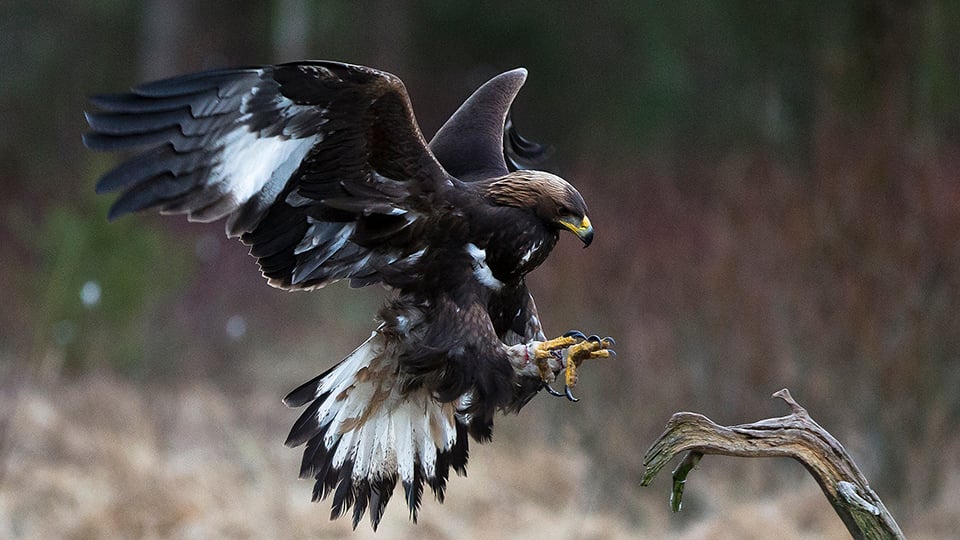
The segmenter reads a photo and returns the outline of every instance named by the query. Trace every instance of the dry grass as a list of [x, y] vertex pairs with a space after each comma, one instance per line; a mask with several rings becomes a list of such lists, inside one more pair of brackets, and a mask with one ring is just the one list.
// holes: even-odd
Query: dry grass
[[[279, 388], [237, 393], [200, 380], [178, 388], [144, 387], [98, 374], [67, 382], [23, 387], [15, 408], [8, 393], [0, 405], [15, 415], [9, 427], [12, 440], [2, 460], [7, 471], [0, 486], [0, 538], [266, 538], [337, 537], [351, 534], [348, 520], [328, 521], [328, 506], [309, 503], [310, 482], [295, 479], [299, 454], [279, 444], [294, 414], [278, 404]], [[390, 504], [377, 538], [425, 537], [542, 538], [846, 538], [845, 530], [809, 478], [798, 471], [783, 473], [769, 461], [708, 460], [693, 477], [684, 513], [670, 515], [665, 499], [668, 477], [659, 478], [653, 488], [635, 490], [612, 503], [592, 476], [599, 464], [567, 439], [551, 445], [530, 428], [537, 420], [537, 413], [503, 420], [499, 441], [473, 450], [469, 479], [453, 478], [445, 505], [426, 499], [418, 526], [409, 523], [401, 499]], [[957, 526], [958, 510], [945, 496], [922, 519], [928, 531], [909, 531], [920, 538]], [[366, 521], [352, 537], [374, 537]]]

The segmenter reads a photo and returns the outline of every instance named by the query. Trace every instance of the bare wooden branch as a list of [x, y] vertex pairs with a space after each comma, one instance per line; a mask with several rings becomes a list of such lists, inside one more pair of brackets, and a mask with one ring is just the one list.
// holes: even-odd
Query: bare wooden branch
[[671, 494], [671, 508], [679, 512], [686, 477], [703, 455], [710, 454], [746, 457], [789, 457], [801, 462], [819, 484], [823, 492], [854, 538], [859, 539], [903, 539], [903, 533], [850, 456], [836, 439], [812, 419], [805, 409], [794, 400], [786, 388], [772, 395], [785, 401], [793, 412], [788, 416], [762, 420], [754, 423], [727, 427], [721, 426], [702, 415], [686, 412], [675, 413], [669, 420], [664, 432], [646, 453], [644, 460], [645, 473], [642, 484], [649, 485], [655, 475], [678, 453], [688, 452], [673, 473], [673, 486]]

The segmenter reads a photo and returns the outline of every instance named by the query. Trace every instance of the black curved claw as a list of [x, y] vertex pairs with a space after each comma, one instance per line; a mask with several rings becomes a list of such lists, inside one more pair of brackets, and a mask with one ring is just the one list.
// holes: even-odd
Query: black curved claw
[[597, 335], [595, 334], [590, 336], [586, 339], [589, 341], [598, 343], [602, 343], [602, 339]]
[[614, 338], [609, 336], [603, 338], [604, 341], [609, 342], [611, 346], [617, 345], [616, 344], [616, 342]]
[[543, 388], [551, 395], [557, 397], [564, 397], [564, 394], [561, 393], [554, 389], [550, 384], [545, 381], [543, 381]]
[[565, 395], [569, 401], [574, 402], [578, 402], [579, 400], [580, 399], [573, 396], [571, 387], [565, 385]]
[[586, 340], [587, 336], [580, 331], [576, 330], [571, 330], [563, 334], [563, 337], [570, 337], [582, 340]]

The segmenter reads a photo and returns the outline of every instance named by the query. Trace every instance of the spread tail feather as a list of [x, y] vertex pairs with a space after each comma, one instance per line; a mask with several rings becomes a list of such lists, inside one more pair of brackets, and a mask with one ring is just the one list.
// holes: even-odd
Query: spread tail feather
[[398, 480], [403, 486], [411, 518], [416, 521], [424, 483], [430, 486], [438, 500], [442, 502], [450, 469], [464, 476], [468, 455], [467, 425], [456, 409], [456, 403], [439, 403], [423, 388], [403, 393], [396, 369], [397, 364], [386, 336], [376, 331], [368, 340], [336, 366], [294, 390], [284, 399], [284, 403], [293, 407], [309, 404], [291, 430], [285, 443], [292, 448], [306, 443], [300, 473], [301, 478], [314, 478], [313, 501], [319, 501], [333, 494], [331, 520], [340, 517], [353, 507], [353, 525], [355, 529], [368, 507], [372, 525], [375, 531]]

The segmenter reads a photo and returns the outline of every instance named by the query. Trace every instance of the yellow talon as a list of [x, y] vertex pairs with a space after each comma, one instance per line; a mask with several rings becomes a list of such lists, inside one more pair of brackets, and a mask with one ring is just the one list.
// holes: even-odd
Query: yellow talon
[[[611, 348], [616, 344], [612, 338], [600, 338], [596, 336], [589, 337], [578, 331], [572, 331], [560, 337], [542, 342], [536, 342], [532, 344], [532, 351], [528, 350], [532, 355], [544, 387], [550, 394], [558, 396], [565, 396], [572, 401], [579, 401], [572, 395], [572, 389], [578, 382], [578, 368], [583, 361], [589, 359], [615, 357], [615, 351]], [[550, 384], [562, 369], [564, 373], [565, 393], [560, 393], [553, 389]]]
[[605, 358], [615, 355], [611, 348], [614, 344], [613, 340], [609, 338], [601, 339], [595, 337], [578, 342], [568, 348], [565, 366], [565, 384], [566, 396], [572, 401], [578, 401], [572, 394], [572, 388], [578, 383], [578, 377], [577, 370], [579, 366], [583, 361], [588, 359]]
[[578, 362], [574, 361], [570, 361], [571, 355], [568, 359], [565, 370], [565, 386], [568, 388], [573, 388], [577, 384], [578, 380], [577, 370], [578, 366]]
[[535, 359], [539, 360], [551, 358], [553, 356], [551, 351], [560, 350], [575, 345], [579, 342], [576, 338], [563, 336], [540, 343], [536, 348], [535, 353]]
[[553, 377], [553, 372], [550, 367], [546, 359], [550, 356], [548, 352], [547, 356], [541, 357], [539, 351], [536, 352], [535, 362], [539, 372], [542, 381], [547, 382], [551, 381]]
[[585, 360], [597, 358], [606, 358], [610, 356], [611, 348], [614, 344], [609, 338], [599, 339], [593, 339], [579, 342], [568, 348], [568, 360], [572, 359], [577, 366]]

